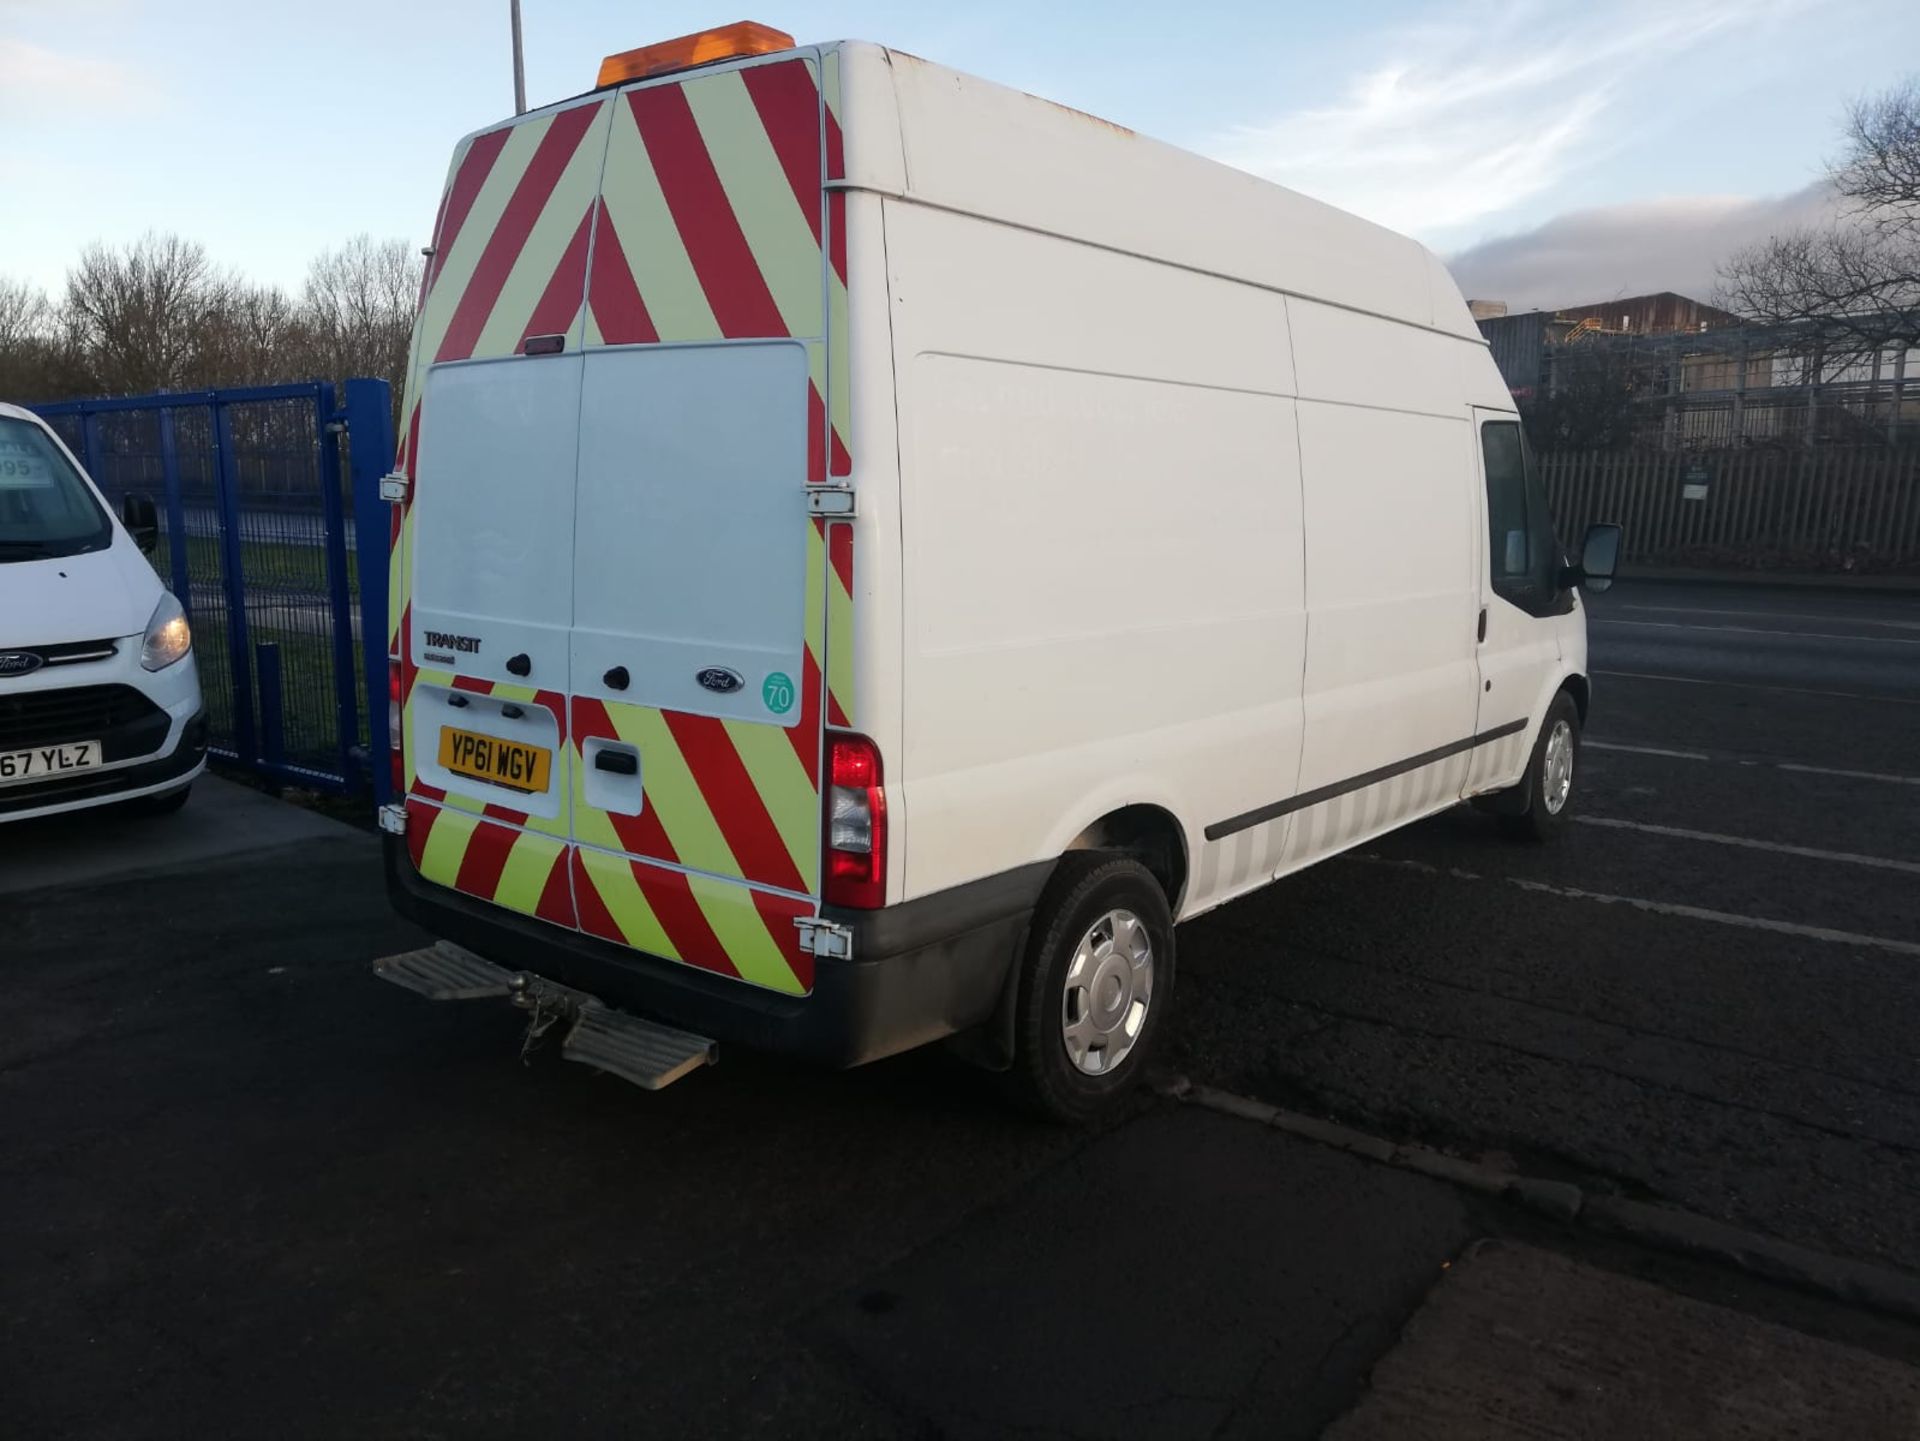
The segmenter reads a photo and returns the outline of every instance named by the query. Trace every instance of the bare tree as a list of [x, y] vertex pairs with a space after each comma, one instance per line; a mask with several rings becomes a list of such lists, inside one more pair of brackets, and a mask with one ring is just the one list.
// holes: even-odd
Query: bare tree
[[46, 400], [95, 388], [85, 354], [61, 311], [37, 285], [0, 276], [0, 399], [28, 402]]
[[1855, 103], [1846, 119], [1846, 151], [1830, 168], [1830, 180], [1843, 205], [1840, 217], [1828, 226], [1787, 232], [1737, 252], [1720, 271], [1722, 304], [1760, 322], [1801, 327], [1817, 345], [1837, 353], [1868, 354], [1892, 344], [1920, 345], [1920, 79]]
[[47, 337], [53, 328], [53, 307], [44, 290], [25, 281], [0, 276], [0, 351], [12, 351]]
[[174, 235], [149, 233], [122, 250], [97, 243], [86, 248], [68, 274], [65, 312], [104, 387], [114, 392], [140, 392], [193, 384], [210, 321], [234, 286], [213, 268], [203, 247]]
[[377, 241], [363, 232], [334, 249], [323, 251], [311, 262], [302, 292], [301, 313], [310, 336], [320, 374], [337, 379], [352, 375], [371, 375], [389, 378], [398, 393], [404, 370], [423, 261], [416, 250], [401, 239]]
[[197, 339], [193, 384], [223, 386], [312, 378], [316, 370], [309, 326], [288, 296], [277, 287], [229, 284], [202, 318]]

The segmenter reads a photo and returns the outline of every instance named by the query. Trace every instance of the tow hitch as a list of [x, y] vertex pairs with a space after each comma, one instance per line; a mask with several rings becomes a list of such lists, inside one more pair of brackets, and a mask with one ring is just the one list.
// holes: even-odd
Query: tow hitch
[[440, 940], [427, 947], [378, 959], [373, 964], [375, 975], [434, 1000], [459, 1000], [504, 997], [530, 1014], [522, 1055], [529, 1055], [551, 1029], [565, 1021], [570, 1027], [560, 1049], [563, 1058], [595, 1067], [650, 1090], [659, 1090], [701, 1066], [717, 1063], [717, 1046], [712, 1040], [610, 1008], [594, 997], [526, 971], [513, 972], [450, 942]]

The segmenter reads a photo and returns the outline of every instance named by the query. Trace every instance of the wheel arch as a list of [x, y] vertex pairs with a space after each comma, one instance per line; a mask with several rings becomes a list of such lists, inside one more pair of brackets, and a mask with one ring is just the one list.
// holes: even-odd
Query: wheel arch
[[[1166, 807], [1146, 801], [1115, 805], [1081, 827], [1054, 857], [1054, 871], [1045, 886], [1053, 886], [1061, 861], [1071, 854], [1089, 851], [1111, 851], [1138, 859], [1164, 890], [1170, 915], [1177, 919], [1190, 872], [1186, 833], [1175, 816]], [[1011, 1065], [1014, 1051], [1015, 1004], [1027, 962], [1030, 927], [1022, 927], [994, 1014], [981, 1026], [950, 1038], [949, 1048], [974, 1065], [990, 1071], [1004, 1071]]]
[[1185, 831], [1171, 812], [1156, 804], [1142, 802], [1120, 806], [1090, 823], [1065, 847], [1064, 853], [1087, 850], [1107, 850], [1129, 855], [1140, 861], [1162, 886], [1171, 912], [1177, 916], [1190, 871]]
[[1569, 694], [1574, 701], [1580, 722], [1584, 729], [1588, 718], [1591, 694], [1591, 684], [1589, 679], [1584, 673], [1574, 672], [1566, 676], [1559, 689]]

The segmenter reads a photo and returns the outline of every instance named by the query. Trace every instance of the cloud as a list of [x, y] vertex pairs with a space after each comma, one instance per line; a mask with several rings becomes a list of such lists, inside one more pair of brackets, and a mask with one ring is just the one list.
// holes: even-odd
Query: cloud
[[147, 75], [121, 62], [95, 55], [65, 52], [20, 39], [0, 35], [0, 118], [43, 118], [50, 113], [83, 113], [93, 117], [106, 113], [123, 113], [151, 105], [155, 89]]
[[1376, 39], [1390, 58], [1352, 79], [1339, 102], [1233, 130], [1207, 147], [1214, 157], [1403, 231], [1430, 234], [1501, 213], [1539, 194], [1612, 143], [1606, 123], [1630, 84], [1676, 61], [1729, 27], [1790, 8], [1797, 0], [1628, 0], [1617, 4], [1570, 6], [1559, 0], [1506, 0], [1474, 6], [1459, 18]]
[[1483, 242], [1450, 257], [1446, 263], [1467, 297], [1506, 301], [1511, 310], [1552, 309], [1665, 290], [1710, 300], [1718, 267], [1734, 250], [1785, 230], [1828, 223], [1837, 216], [1836, 196], [1824, 180], [1787, 195], [1763, 198], [1701, 196], [1663, 199], [1570, 211], [1531, 230]]

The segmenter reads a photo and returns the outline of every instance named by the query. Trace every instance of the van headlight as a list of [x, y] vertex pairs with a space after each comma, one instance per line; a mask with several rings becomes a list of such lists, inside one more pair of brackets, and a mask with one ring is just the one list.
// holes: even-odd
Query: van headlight
[[188, 653], [191, 647], [191, 630], [182, 605], [171, 593], [164, 593], [150, 619], [144, 639], [141, 655], [141, 664], [147, 671], [159, 671], [177, 662]]

